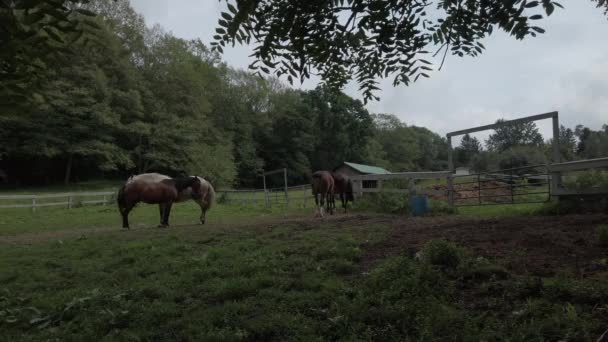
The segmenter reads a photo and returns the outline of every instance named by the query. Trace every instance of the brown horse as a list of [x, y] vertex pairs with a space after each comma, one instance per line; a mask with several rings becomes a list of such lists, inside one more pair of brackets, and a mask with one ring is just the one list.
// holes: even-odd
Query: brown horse
[[[205, 224], [206, 218], [206, 213], [211, 207], [215, 199], [215, 193], [214, 188], [209, 181], [202, 177], [198, 177], [201, 183], [201, 197], [197, 198], [192, 195], [192, 188], [187, 188], [179, 192], [178, 196], [177, 203], [192, 200], [200, 206], [201, 210], [200, 220], [201, 224]], [[131, 182], [140, 182], [157, 183], [171, 178], [172, 177], [157, 173], [146, 173], [132, 176], [127, 180], [127, 184]], [[159, 204], [161, 224], [163, 219], [162, 205]]]
[[342, 203], [342, 206], [345, 212], [347, 207], [348, 201], [354, 202], [352, 182], [349, 177], [340, 173], [333, 172], [332, 175], [334, 179], [335, 185], [334, 190], [334, 194], [339, 194], [340, 199]]
[[322, 218], [323, 216], [323, 207], [326, 203], [327, 209], [332, 216], [335, 207], [334, 194], [334, 179], [330, 171], [315, 171], [312, 176], [312, 193], [315, 198], [315, 203], [318, 208], [319, 213]]
[[132, 180], [128, 182], [119, 189], [117, 199], [118, 207], [123, 219], [123, 228], [129, 228], [128, 218], [128, 214], [138, 202], [142, 202], [150, 204], [159, 204], [161, 215], [161, 222], [160, 227], [167, 227], [169, 224], [169, 218], [172, 205], [178, 200], [178, 196], [180, 192], [187, 188], [191, 188], [193, 198], [201, 198], [202, 194], [201, 189], [201, 182], [199, 178], [195, 176], [193, 177], [171, 178], [154, 183], [142, 181]]

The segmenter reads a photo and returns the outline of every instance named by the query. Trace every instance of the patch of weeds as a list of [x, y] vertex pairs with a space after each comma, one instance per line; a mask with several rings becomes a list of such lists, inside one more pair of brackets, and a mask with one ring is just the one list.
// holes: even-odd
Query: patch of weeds
[[464, 249], [449, 241], [441, 239], [437, 239], [435, 240], [431, 240], [425, 244], [421, 252], [423, 261], [436, 266], [440, 266], [448, 268], [457, 268], [463, 260], [465, 256], [465, 252]]
[[369, 211], [394, 214], [410, 214], [409, 198], [406, 194], [390, 193], [380, 193], [366, 193], [364, 196], [353, 203], [353, 209], [361, 211]]
[[458, 214], [458, 212], [457, 208], [450, 207], [448, 203], [444, 201], [431, 200], [429, 204], [429, 211], [428, 216], [438, 216]]

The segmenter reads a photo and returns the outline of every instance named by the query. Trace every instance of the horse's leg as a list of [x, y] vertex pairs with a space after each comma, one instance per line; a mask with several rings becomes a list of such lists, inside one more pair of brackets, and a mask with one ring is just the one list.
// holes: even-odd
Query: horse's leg
[[123, 222], [123, 228], [125, 228], [129, 229], [129, 225], [128, 218], [129, 213], [132, 209], [134, 205], [126, 205], [121, 211], [122, 218]]
[[346, 205], [345, 198], [345, 194], [341, 192], [340, 195], [340, 199], [345, 213], [346, 211]]
[[170, 226], [169, 225], [169, 218], [171, 209], [173, 202], [169, 202], [165, 204], [164, 216], [164, 220], [163, 225], [166, 227]]
[[329, 194], [331, 202], [330, 205], [330, 214], [333, 215], [335, 210], [335, 197], [333, 191]]
[[164, 205], [163, 203], [159, 203], [160, 222], [159, 226], [160, 225], [162, 225], [164, 216]]
[[323, 217], [324, 215], [323, 211], [325, 203], [326, 197], [326, 193], [321, 193], [320, 196], [320, 204], [319, 208], [320, 216]]
[[204, 209], [201, 205], [201, 212], [200, 221], [202, 225], [204, 225], [206, 220], [206, 209]]

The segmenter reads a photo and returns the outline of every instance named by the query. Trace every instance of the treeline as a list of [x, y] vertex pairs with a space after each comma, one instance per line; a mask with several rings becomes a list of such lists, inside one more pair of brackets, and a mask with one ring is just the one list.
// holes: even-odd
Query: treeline
[[[455, 148], [454, 157], [455, 165], [469, 167], [476, 172], [523, 167], [533, 165], [545, 164], [553, 160], [552, 139], [544, 141], [535, 123], [531, 122], [505, 126], [494, 131], [485, 142], [485, 147], [478, 139], [467, 134], [463, 136], [460, 145]], [[604, 157], [608, 157], [608, 125], [604, 124], [601, 130], [595, 131], [582, 125], [578, 125], [573, 129], [560, 126], [559, 137], [560, 157], [562, 161], [571, 161], [581, 159], [590, 159]], [[526, 169], [521, 171], [526, 174]]]
[[[8, 176], [9, 182], [23, 185], [78, 181], [101, 178], [123, 178], [133, 173], [155, 172], [204, 175], [220, 186], [254, 186], [259, 184], [261, 171], [288, 167], [291, 184], [307, 181], [312, 170], [330, 169], [345, 161], [380, 165], [393, 171], [446, 169], [446, 140], [424, 128], [408, 126], [390, 114], [371, 115], [360, 102], [342, 93], [320, 88], [309, 91], [294, 90], [275, 79], [263, 79], [247, 71], [234, 69], [226, 64], [201, 41], [179, 39], [159, 26], [146, 27], [144, 19], [134, 11], [126, 1], [97, 0], [85, 5], [66, 2], [64, 6], [80, 6], [81, 12], [92, 11], [96, 29], [53, 32], [57, 40], [70, 41], [67, 53], [36, 56], [41, 65], [30, 85], [24, 80], [20, 87], [37, 89], [14, 107], [3, 108], [0, 124], [0, 167]], [[24, 66], [36, 65], [28, 53]]]

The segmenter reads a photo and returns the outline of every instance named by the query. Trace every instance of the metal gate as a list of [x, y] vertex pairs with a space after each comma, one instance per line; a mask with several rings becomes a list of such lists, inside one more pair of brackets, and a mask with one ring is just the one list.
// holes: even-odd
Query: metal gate
[[528, 203], [542, 203], [551, 200], [551, 175], [549, 174], [547, 165], [532, 165], [528, 166], [464, 175], [453, 175], [453, 200], [454, 206], [471, 206]]

